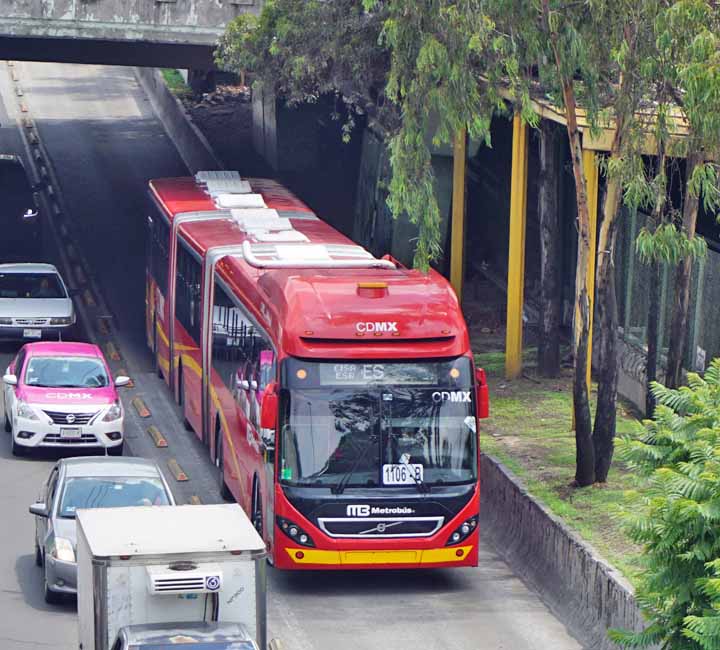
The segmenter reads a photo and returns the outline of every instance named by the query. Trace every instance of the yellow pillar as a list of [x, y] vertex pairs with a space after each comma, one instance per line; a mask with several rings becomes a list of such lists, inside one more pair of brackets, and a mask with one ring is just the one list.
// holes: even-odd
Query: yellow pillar
[[465, 214], [466, 164], [466, 130], [462, 129], [455, 135], [453, 154], [453, 188], [451, 228], [450, 273], [450, 280], [460, 302], [462, 303], [464, 264], [464, 236]]
[[583, 149], [583, 166], [585, 174], [589, 217], [589, 249], [587, 283], [587, 289], [589, 300], [589, 329], [587, 371], [587, 386], [590, 391], [591, 380], [592, 348], [595, 278], [597, 251], [597, 228], [598, 208], [599, 174], [597, 155], [594, 151]]
[[511, 181], [508, 274], [506, 350], [505, 375], [508, 379], [517, 378], [522, 373], [522, 350], [523, 328], [522, 316], [524, 297], [525, 244], [527, 188], [528, 150], [528, 136], [527, 127], [518, 113], [513, 118], [512, 164]]

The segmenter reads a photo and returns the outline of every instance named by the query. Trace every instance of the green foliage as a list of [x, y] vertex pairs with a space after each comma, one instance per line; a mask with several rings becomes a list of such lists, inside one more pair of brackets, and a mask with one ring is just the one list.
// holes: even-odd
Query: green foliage
[[692, 259], [701, 259], [706, 255], [707, 245], [704, 239], [700, 237], [688, 238], [686, 234], [671, 223], [666, 223], [659, 226], [653, 231], [643, 227], [636, 238], [636, 250], [642, 262], [649, 264], [655, 261], [672, 265], [677, 265], [682, 260], [688, 257]]
[[716, 650], [720, 645], [720, 359], [714, 359], [703, 378], [695, 374], [688, 374], [688, 385], [672, 391], [656, 383], [652, 389], [658, 405], [653, 420], [644, 422], [644, 427], [636, 434], [621, 437], [617, 445], [618, 457], [640, 476], [649, 480], [642, 497], [643, 511], [626, 515], [627, 530], [632, 539], [644, 547], [644, 571], [637, 590], [637, 597], [649, 622], [648, 628], [641, 634], [625, 631], [613, 631], [610, 637], [625, 647], [647, 647], [656, 643], [666, 650]]

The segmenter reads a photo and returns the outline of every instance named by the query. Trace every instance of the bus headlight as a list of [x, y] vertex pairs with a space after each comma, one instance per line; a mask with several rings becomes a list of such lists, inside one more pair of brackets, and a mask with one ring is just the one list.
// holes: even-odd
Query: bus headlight
[[49, 324], [54, 326], [65, 325], [71, 325], [73, 322], [73, 317], [55, 317], [51, 318]]
[[466, 539], [476, 530], [478, 523], [478, 516], [476, 515], [469, 518], [453, 531], [445, 545], [447, 546], [458, 544], [462, 542]]
[[277, 516], [277, 524], [281, 531], [286, 535], [294, 542], [300, 545], [310, 547], [314, 547], [315, 545], [312, 539], [305, 531], [292, 521]]

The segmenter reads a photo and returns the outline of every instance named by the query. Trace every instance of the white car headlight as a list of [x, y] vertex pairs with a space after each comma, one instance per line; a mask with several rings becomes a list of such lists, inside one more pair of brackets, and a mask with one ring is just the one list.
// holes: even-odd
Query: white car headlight
[[117, 420], [121, 418], [122, 414], [122, 410], [118, 401], [112, 404], [104, 416], [103, 419], [104, 422], [109, 422]]
[[22, 401], [18, 401], [17, 406], [17, 416], [24, 419], [31, 420], [38, 420], [39, 418], [33, 407], [26, 402]]
[[52, 552], [53, 557], [61, 561], [68, 562], [75, 562], [75, 554], [73, 546], [70, 540], [65, 538], [57, 537], [56, 536], [54, 548]]

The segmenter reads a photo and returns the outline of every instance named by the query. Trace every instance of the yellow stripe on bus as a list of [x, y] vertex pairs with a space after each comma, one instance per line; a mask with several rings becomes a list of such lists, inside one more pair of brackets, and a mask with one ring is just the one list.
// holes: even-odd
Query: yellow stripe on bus
[[[433, 549], [408, 550], [336, 551], [300, 548], [289, 548], [285, 549], [292, 561], [297, 564], [330, 565], [354, 565], [423, 564], [452, 563], [463, 561], [472, 549], [472, 546], [462, 546]], [[303, 553], [300, 559], [295, 555], [299, 552]], [[459, 549], [461, 554], [457, 555]]]

